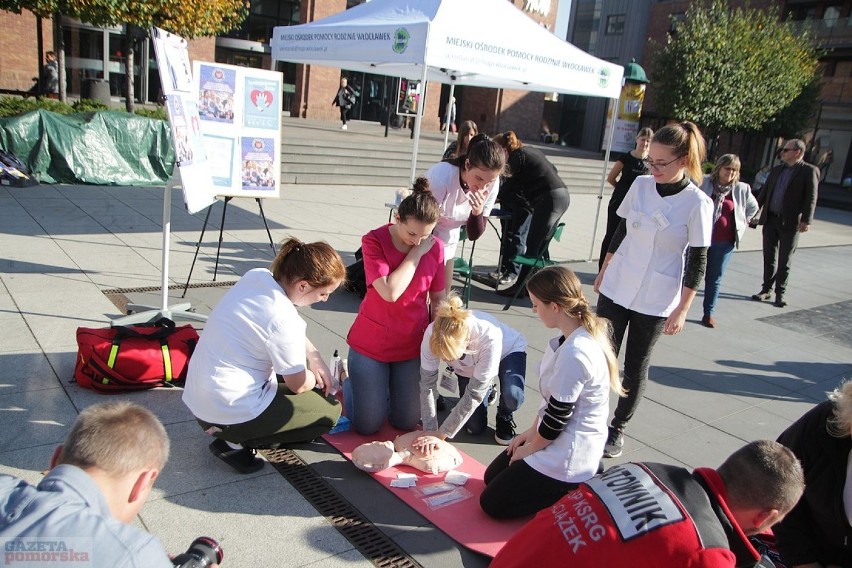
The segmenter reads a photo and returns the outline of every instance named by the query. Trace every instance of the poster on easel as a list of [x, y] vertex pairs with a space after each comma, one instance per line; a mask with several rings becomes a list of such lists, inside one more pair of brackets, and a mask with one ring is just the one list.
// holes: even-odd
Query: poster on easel
[[213, 181], [203, 138], [194, 81], [192, 75], [192, 67], [188, 56], [187, 41], [179, 36], [158, 28], [152, 28], [152, 37], [175, 150], [175, 171], [173, 178], [179, 177], [187, 210], [192, 214], [202, 210], [215, 202], [217, 193]]
[[217, 195], [232, 197], [275, 198], [280, 197], [282, 77], [279, 72], [214, 63], [196, 61], [193, 70], [202, 133], [210, 161], [209, 166]]

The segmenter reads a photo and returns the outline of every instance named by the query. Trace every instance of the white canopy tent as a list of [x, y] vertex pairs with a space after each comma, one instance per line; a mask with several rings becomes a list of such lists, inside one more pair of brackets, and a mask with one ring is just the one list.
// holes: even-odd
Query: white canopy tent
[[[553, 35], [506, 0], [373, 0], [306, 25], [275, 27], [271, 41], [272, 59], [422, 80], [421, 86], [428, 81], [471, 86], [526, 90], [618, 99], [622, 87], [623, 67], [594, 57]], [[421, 103], [415, 125], [411, 178], [415, 175], [423, 108]], [[608, 147], [601, 183], [602, 196], [609, 153]]]

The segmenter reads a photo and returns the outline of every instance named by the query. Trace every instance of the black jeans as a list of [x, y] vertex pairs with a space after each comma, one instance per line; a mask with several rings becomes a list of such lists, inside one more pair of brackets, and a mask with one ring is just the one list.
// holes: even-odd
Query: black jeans
[[782, 217], [769, 213], [763, 228], [763, 252], [764, 264], [762, 292], [770, 292], [774, 285], [776, 295], [782, 296], [785, 292], [789, 277], [791, 259], [793, 254], [796, 250], [799, 237], [798, 227], [789, 228], [784, 226]]
[[[551, 190], [542, 194], [526, 205], [517, 205], [513, 208], [512, 225], [512, 238], [508, 240], [506, 250], [503, 256], [504, 272], [517, 273], [518, 267], [512, 263], [511, 259], [519, 253], [531, 257], [537, 257], [542, 251], [547, 235], [559, 221], [570, 205], [570, 195], [565, 187]], [[522, 244], [520, 240], [524, 226], [528, 221], [528, 231]]]
[[554, 504], [570, 491], [576, 488], [578, 484], [563, 482], [552, 478], [539, 472], [528, 465], [522, 460], [509, 464], [510, 456], [503, 450], [487, 468], [484, 477], [486, 486], [480, 497], [480, 504], [484, 512], [494, 518], [515, 518], [530, 515]]
[[347, 124], [348, 114], [350, 109], [344, 106], [340, 106], [339, 108], [340, 114], [340, 118], [344, 126]]
[[623, 387], [627, 392], [626, 396], [619, 398], [612, 423], [613, 428], [623, 430], [632, 417], [643, 395], [647, 380], [651, 354], [654, 346], [661, 334], [667, 318], [642, 314], [619, 305], [606, 296], [599, 295], [596, 314], [611, 321], [613, 347], [618, 355], [626, 331], [629, 325], [630, 329], [627, 339], [623, 377]]

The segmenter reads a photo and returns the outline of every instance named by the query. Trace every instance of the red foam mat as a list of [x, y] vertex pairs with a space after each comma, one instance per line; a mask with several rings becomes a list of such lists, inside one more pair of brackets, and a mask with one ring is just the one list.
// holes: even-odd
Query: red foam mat
[[[457, 470], [469, 474], [470, 478], [463, 487], [473, 495], [466, 499], [437, 509], [431, 509], [415, 489], [390, 487], [391, 480], [396, 479], [398, 473], [416, 473], [418, 488], [442, 481], [445, 474], [431, 475], [408, 466], [401, 465], [371, 474], [376, 481], [461, 545], [493, 558], [505, 544], [529, 519], [509, 520], [495, 520], [485, 514], [479, 506], [479, 497], [484, 488], [483, 478], [486, 467], [462, 451], [463, 463]], [[375, 435], [365, 437], [351, 431], [325, 435], [324, 439], [351, 461], [353, 449], [362, 444], [377, 440], [381, 441], [392, 440], [401, 433], [387, 425]]]

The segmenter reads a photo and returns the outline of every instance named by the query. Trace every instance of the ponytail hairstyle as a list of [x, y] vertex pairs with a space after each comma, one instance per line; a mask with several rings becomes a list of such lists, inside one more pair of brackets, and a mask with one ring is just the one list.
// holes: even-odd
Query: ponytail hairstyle
[[463, 302], [457, 293], [450, 293], [447, 298], [438, 305], [436, 316], [433, 323], [433, 329], [429, 344], [432, 353], [442, 361], [452, 361], [460, 359], [467, 350], [470, 334], [468, 320], [471, 316], [471, 312], [464, 308]]
[[401, 201], [397, 209], [397, 213], [401, 221], [405, 222], [407, 219], [412, 218], [426, 224], [433, 224], [437, 222], [440, 216], [440, 205], [429, 189], [429, 182], [427, 178], [423, 177], [418, 177], [415, 181], [410, 194]]
[[290, 237], [282, 242], [278, 254], [271, 264], [270, 269], [276, 281], [290, 284], [302, 280], [306, 281], [309, 285], [315, 288], [323, 287], [342, 282], [346, 277], [346, 268], [339, 254], [326, 242], [305, 243], [294, 237]]
[[565, 314], [580, 320], [581, 324], [598, 343], [605, 354], [609, 370], [611, 390], [620, 396], [624, 396], [625, 392], [622, 386], [617, 357], [612, 345], [611, 334], [611, 327], [609, 321], [595, 315], [583, 293], [580, 281], [576, 275], [568, 268], [561, 266], [550, 266], [542, 269], [533, 275], [526, 284], [529, 292], [545, 303], [553, 303], [559, 306]]
[[695, 124], [688, 121], [666, 125], [654, 134], [652, 142], [666, 146], [671, 148], [673, 153], [679, 157], [687, 157], [686, 174], [695, 183], [700, 183], [703, 177], [702, 164], [706, 156], [706, 148], [703, 135]]
[[516, 133], [511, 130], [497, 135], [492, 139], [499, 145], [506, 150], [507, 153], [511, 153], [519, 148], [523, 147], [523, 143], [518, 139]]

